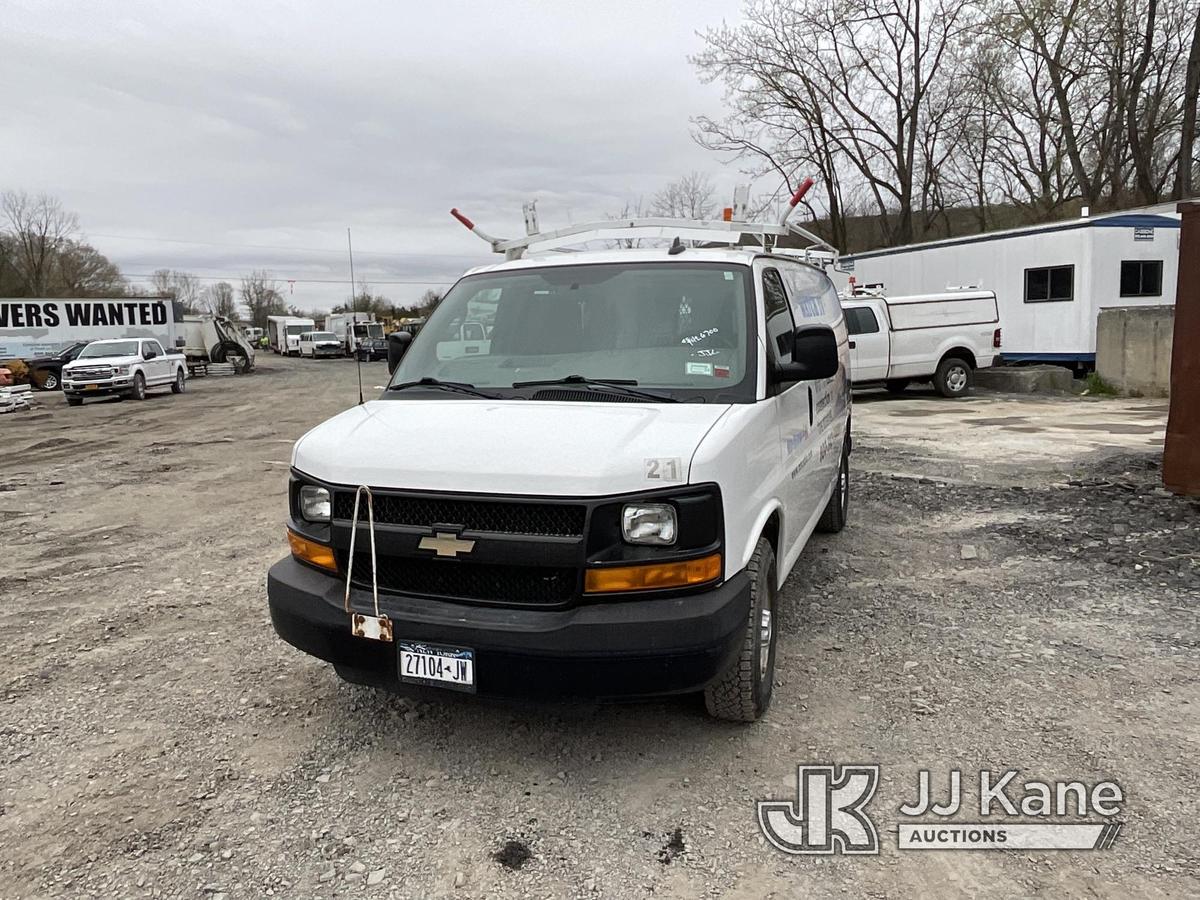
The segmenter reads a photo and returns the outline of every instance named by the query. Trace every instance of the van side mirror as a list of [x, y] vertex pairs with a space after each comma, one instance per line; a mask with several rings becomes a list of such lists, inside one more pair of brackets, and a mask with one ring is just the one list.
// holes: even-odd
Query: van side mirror
[[149, 347], [143, 347], [142, 358], [145, 360], [149, 360], [155, 358], [156, 355], [154, 350]]
[[389, 375], [393, 373], [407, 351], [413, 339], [412, 333], [401, 330], [388, 335], [388, 367]]
[[837, 338], [832, 328], [822, 325], [810, 325], [797, 328], [794, 335], [792, 362], [778, 364], [772, 373], [772, 382], [777, 384], [801, 381], [820, 380], [836, 376], [839, 369], [839, 362]]

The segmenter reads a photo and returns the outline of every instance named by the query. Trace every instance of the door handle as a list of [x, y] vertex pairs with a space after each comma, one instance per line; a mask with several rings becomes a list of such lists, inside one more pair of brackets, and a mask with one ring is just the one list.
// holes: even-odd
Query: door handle
[[850, 340], [849, 343], [849, 348], [851, 349], [855, 349], [856, 347], [856, 343], [854, 340]]

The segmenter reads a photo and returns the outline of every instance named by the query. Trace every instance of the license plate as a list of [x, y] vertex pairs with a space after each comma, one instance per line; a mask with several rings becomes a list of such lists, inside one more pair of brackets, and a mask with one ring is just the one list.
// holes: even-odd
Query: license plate
[[89, 391], [98, 389], [98, 385], [94, 384], [88, 384], [84, 386], [84, 389]]
[[475, 692], [474, 654], [472, 649], [425, 644], [401, 642], [399, 646], [399, 673], [401, 681], [434, 686], [469, 692]]

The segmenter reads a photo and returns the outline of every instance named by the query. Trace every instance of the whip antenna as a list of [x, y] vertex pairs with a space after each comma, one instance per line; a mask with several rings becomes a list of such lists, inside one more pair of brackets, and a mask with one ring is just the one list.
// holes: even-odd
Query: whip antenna
[[359, 405], [364, 403], [361, 366], [361, 355], [355, 339], [355, 327], [357, 323], [357, 298], [354, 273], [351, 233], [351, 229], [347, 226], [347, 235], [350, 272], [351, 300], [351, 320], [348, 337], [356, 359], [358, 381]]

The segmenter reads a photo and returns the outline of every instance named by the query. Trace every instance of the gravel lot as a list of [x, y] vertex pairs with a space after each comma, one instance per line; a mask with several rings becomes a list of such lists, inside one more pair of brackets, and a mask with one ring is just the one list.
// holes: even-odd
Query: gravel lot
[[[1157, 489], [1165, 404], [1141, 401], [980, 397], [952, 404], [924, 394], [857, 397], [851, 525], [839, 536], [814, 538], [784, 590], [778, 685], [769, 717], [750, 728], [712, 722], [694, 698], [630, 705], [490, 703], [456, 695], [419, 704], [339, 683], [330, 668], [283, 645], [269, 627], [264, 572], [284, 551], [285, 486], [291, 441], [356, 398], [354, 364], [265, 358], [254, 376], [196, 379], [186, 394], [68, 409], [60, 395], [41, 395], [38, 411], [0, 418], [0, 520], [4, 527], [0, 582], [0, 897], [726, 897], [1012, 895], [1180, 897], [1200, 895], [1194, 772], [1200, 741], [1196, 599], [1200, 594], [1200, 506]], [[971, 781], [979, 769], [1019, 768], [1026, 777], [1119, 781], [1127, 795], [1120, 840], [1109, 852], [898, 852], [897, 806], [914, 798], [917, 769], [932, 769], [939, 792], [955, 766]], [[884, 838], [880, 857], [788, 857], [766, 845], [756, 829], [754, 799], [795, 797], [795, 766], [801, 762], [880, 763], [883, 778], [870, 810]], [[383, 363], [363, 367], [370, 394], [386, 375]]]

